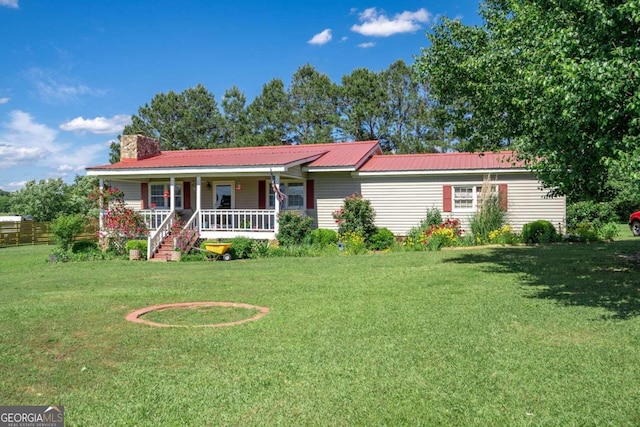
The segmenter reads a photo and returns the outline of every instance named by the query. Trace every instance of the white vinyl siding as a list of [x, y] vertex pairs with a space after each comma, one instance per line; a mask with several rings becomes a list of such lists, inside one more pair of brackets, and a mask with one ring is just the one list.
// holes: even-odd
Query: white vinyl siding
[[[482, 175], [466, 176], [449, 175], [445, 176], [383, 177], [369, 177], [361, 179], [362, 196], [370, 201], [376, 212], [376, 226], [389, 228], [394, 234], [403, 235], [425, 218], [427, 210], [435, 207], [441, 211], [443, 219], [456, 218], [461, 221], [463, 229], [470, 230], [470, 221], [476, 209], [465, 212], [443, 212], [443, 186], [451, 184], [453, 193], [456, 187], [464, 187], [481, 186], [483, 179]], [[565, 198], [546, 198], [547, 190], [540, 189], [540, 183], [527, 173], [503, 173], [493, 179], [493, 185], [507, 184], [508, 204], [507, 221], [515, 230], [520, 230], [525, 223], [540, 219], [548, 220], [558, 228], [564, 231], [565, 213]]]
[[317, 227], [321, 228], [337, 230], [337, 225], [331, 214], [342, 206], [344, 198], [356, 193], [361, 193], [359, 181], [353, 178], [349, 172], [337, 172], [335, 173], [314, 173], [309, 175], [309, 179], [314, 179], [314, 189], [316, 201], [315, 210], [307, 210], [307, 215], [315, 215]]
[[141, 182], [109, 181], [109, 186], [113, 188], [117, 188], [123, 191], [125, 199], [125, 206], [129, 208], [134, 210], [138, 210], [142, 209], [141, 196]]

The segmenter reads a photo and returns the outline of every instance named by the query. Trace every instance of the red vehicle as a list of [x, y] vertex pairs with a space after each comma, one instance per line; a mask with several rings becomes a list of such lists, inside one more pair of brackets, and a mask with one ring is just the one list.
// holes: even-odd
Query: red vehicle
[[634, 236], [640, 236], [640, 211], [638, 211], [631, 214], [629, 220], [629, 226]]

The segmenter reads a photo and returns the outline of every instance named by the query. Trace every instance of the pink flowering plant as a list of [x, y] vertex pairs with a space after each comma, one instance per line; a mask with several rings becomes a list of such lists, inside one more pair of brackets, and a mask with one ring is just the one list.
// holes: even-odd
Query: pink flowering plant
[[171, 228], [171, 234], [174, 239], [175, 247], [173, 248], [186, 252], [191, 249], [192, 245], [200, 236], [199, 232], [196, 230], [188, 228], [184, 229], [185, 223], [181, 219], [176, 216], [174, 220], [173, 224]]
[[99, 232], [99, 236], [103, 242], [105, 246], [111, 249], [118, 254], [124, 254], [126, 251], [126, 244], [129, 239], [136, 239], [148, 235], [148, 230], [143, 218], [139, 213], [127, 207], [124, 202], [124, 196], [123, 192], [116, 188], [98, 188], [91, 193], [89, 198], [105, 209], [103, 220], [103, 229]]
[[96, 187], [88, 196], [89, 200], [94, 203], [97, 208], [101, 207], [104, 209], [108, 209], [112, 203], [118, 203], [124, 201], [124, 193], [116, 187], [108, 187], [106, 186], [102, 188]]

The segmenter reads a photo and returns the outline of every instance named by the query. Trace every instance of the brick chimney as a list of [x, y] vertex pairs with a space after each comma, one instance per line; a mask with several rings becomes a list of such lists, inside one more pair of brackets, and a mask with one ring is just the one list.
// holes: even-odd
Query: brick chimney
[[141, 135], [123, 135], [121, 138], [121, 162], [128, 162], [140, 160], [147, 158], [156, 156], [160, 154], [160, 145], [158, 140]]

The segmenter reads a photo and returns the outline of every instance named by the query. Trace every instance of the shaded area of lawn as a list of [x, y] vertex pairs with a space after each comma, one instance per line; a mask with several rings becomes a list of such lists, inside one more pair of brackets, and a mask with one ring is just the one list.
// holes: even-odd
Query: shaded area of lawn
[[520, 247], [507, 247], [495, 248], [488, 251], [468, 252], [450, 257], [443, 261], [447, 263], [470, 264], [481, 265], [483, 270], [489, 273], [518, 273], [522, 283], [531, 289], [531, 297], [554, 300], [564, 305], [600, 308], [607, 312], [602, 318], [630, 319], [640, 315], [640, 240], [626, 240], [608, 243], [588, 244], [560, 244]]
[[[468, 249], [456, 252], [417, 252], [319, 258], [269, 259], [212, 263], [155, 263], [116, 261], [48, 264], [46, 248], [18, 248], [0, 251], [0, 400], [9, 404], [64, 404], [68, 425], [108, 426], [115, 425], [303, 425], [334, 426], [357, 425], [482, 425], [493, 426], [640, 425], [640, 360], [639, 356], [640, 316], [623, 321], [592, 321], [600, 315], [616, 313], [602, 306], [561, 305], [538, 295], [564, 269], [563, 250], [592, 252], [595, 259], [618, 256], [625, 248], [608, 245], [551, 247]], [[125, 315], [137, 309], [156, 304], [189, 301], [232, 301], [269, 307], [271, 311], [258, 321], [227, 328], [156, 328], [125, 321]], [[529, 274], [523, 264], [544, 265], [549, 277]], [[597, 270], [580, 273], [603, 281]], [[634, 277], [632, 272], [621, 271], [623, 277]]]

